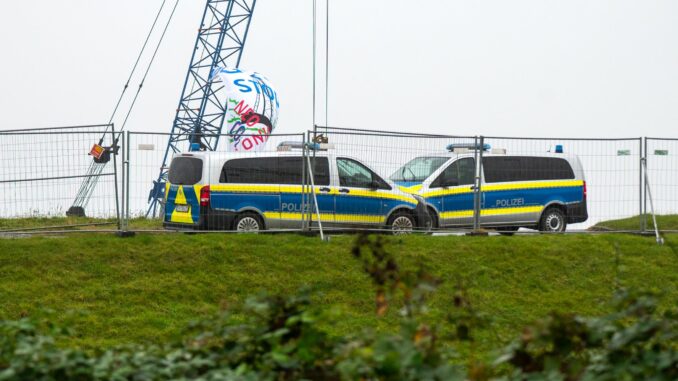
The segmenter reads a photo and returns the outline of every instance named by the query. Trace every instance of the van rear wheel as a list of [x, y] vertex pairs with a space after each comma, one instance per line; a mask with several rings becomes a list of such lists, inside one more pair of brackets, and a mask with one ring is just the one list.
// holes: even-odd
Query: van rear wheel
[[551, 207], [546, 210], [542, 215], [539, 225], [539, 230], [545, 232], [561, 232], [565, 231], [567, 225], [567, 221], [565, 215], [561, 209], [555, 207]]
[[234, 222], [234, 230], [245, 233], [250, 232], [257, 232], [265, 229], [262, 220], [256, 213], [247, 212], [238, 215]]
[[387, 227], [394, 235], [398, 235], [409, 234], [414, 230], [415, 225], [415, 221], [413, 216], [409, 213], [402, 211], [393, 214], [389, 219], [387, 223]]

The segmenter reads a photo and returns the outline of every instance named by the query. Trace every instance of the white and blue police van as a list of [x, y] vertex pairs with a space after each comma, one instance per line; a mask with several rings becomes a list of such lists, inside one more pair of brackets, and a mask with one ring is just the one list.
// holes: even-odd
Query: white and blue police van
[[[577, 156], [564, 154], [561, 145], [557, 146], [555, 153], [508, 155], [504, 149], [491, 149], [487, 145], [482, 148], [480, 222], [482, 227], [495, 229], [508, 235], [522, 227], [549, 232], [564, 232], [568, 224], [583, 222], [588, 219], [586, 182], [581, 162]], [[390, 177], [404, 191], [424, 198], [435, 228], [465, 228], [473, 226], [476, 165], [476, 147], [472, 145], [449, 145], [447, 152], [416, 157], [395, 171]]]
[[[303, 156], [300, 143], [280, 143], [277, 152], [231, 152], [227, 153], [205, 152], [178, 153], [172, 159], [165, 188], [164, 211], [164, 226], [169, 229], [192, 230], [234, 230], [242, 232], [254, 232], [267, 229], [298, 229], [309, 214], [315, 222], [319, 213], [323, 227], [388, 229], [396, 234], [430, 228], [431, 221], [422, 197], [404, 192], [394, 183], [382, 177], [365, 164], [354, 158], [335, 155], [332, 149], [316, 150], [307, 158]], [[310, 181], [304, 190], [304, 179], [308, 174], [308, 165], [304, 166], [306, 159], [311, 161], [315, 198], [310, 193]], [[317, 210], [308, 211], [304, 199], [310, 197], [317, 201]]]

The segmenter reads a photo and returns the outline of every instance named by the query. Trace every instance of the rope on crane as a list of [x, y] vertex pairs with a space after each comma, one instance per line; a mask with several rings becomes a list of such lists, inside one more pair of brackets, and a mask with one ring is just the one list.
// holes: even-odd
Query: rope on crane
[[316, 71], [317, 51], [317, 0], [313, 0], [313, 24], [312, 22], [313, 30], [313, 52], [312, 54], [313, 58], [312, 73], [313, 79], [312, 88], [312, 113], [313, 125], [314, 139], [317, 132], [316, 113], [316, 100], [317, 96], [316, 94], [317, 88], [316, 81], [317, 69]]
[[[330, 22], [329, 13], [329, 6], [330, 0], [326, 0], [326, 36], [325, 73], [325, 124], [326, 128], [329, 124], [328, 122], [329, 106], [329, 31], [329, 20]], [[327, 135], [327, 127], [325, 132]]]
[[167, 31], [170, 25], [180, 0], [176, 0], [166, 24], [149, 63], [132, 102], [123, 122], [120, 131], [124, 130], [125, 127], [142, 89], [145, 81], [148, 75], [157, 55], [158, 51], [161, 46]]
[[[137, 57], [132, 69], [121, 93], [119, 97], [109, 120], [108, 125], [110, 125], [114, 118], [128, 88], [132, 78], [144, 53], [151, 36], [155, 29], [157, 23], [161, 14], [165, 7], [167, 0], [163, 0], [159, 9], [155, 17], [151, 27], [146, 37], [142, 47]], [[104, 137], [108, 129], [107, 125], [104, 133], [99, 143], [99, 145], [103, 144]]]
[[[87, 205], [90, 199], [92, 194], [98, 183], [106, 163], [99, 163], [92, 161], [87, 172], [88, 176], [81, 185], [76, 195], [74, 202], [69, 211], [79, 209], [84, 216], [84, 209]], [[138, 89], [128, 111], [121, 128], [116, 134], [119, 136], [124, 128], [128, 120], [134, 106], [138, 98], [140, 91], [153, 63], [176, 10], [179, 0], [176, 0], [174, 6], [150, 61], [147, 67]], [[136, 70], [141, 56], [146, 48], [150, 36], [154, 30], [159, 17], [165, 6], [166, 0], [164, 0], [151, 28], [137, 60], [115, 108], [110, 120], [112, 121], [128, 86], [132, 76]], [[113, 136], [111, 144], [112, 150], [117, 146], [118, 136]], [[100, 139], [99, 145], [103, 144], [110, 122]]]

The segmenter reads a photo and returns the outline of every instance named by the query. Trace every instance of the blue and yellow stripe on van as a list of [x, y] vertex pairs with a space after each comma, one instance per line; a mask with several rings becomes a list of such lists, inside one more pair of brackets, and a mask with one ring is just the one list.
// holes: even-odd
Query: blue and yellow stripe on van
[[[552, 202], [556, 202], [564, 204], [583, 202], [583, 180], [556, 180], [552, 181], [539, 181], [493, 184], [483, 184], [482, 189], [485, 204], [481, 210], [481, 216], [495, 216], [515, 214], [538, 214], [542, 212], [545, 206]], [[469, 196], [474, 192], [470, 185], [456, 187], [439, 188], [422, 192], [417, 191], [430, 205], [440, 205], [443, 198], [448, 202], [452, 203], [463, 198], [467, 201]], [[464, 207], [465, 202], [459, 202], [459, 209], [446, 207], [444, 211], [440, 212], [440, 219], [471, 218], [474, 210]], [[501, 206], [499, 200], [513, 199], [520, 198], [524, 204], [519, 206], [513, 205]]]
[[[306, 186], [306, 192], [304, 192], [304, 187], [300, 185], [260, 185], [238, 184], [220, 184], [210, 186], [212, 193], [216, 192], [235, 193], [257, 193], [264, 194], [268, 193], [295, 194], [310, 193], [310, 186]], [[415, 198], [406, 194], [402, 195], [385, 192], [379, 192], [367, 190], [360, 190], [352, 189], [349, 196], [362, 197], [367, 197], [402, 201], [408, 203], [413, 203], [415, 206], [417, 202]], [[314, 188], [315, 194], [338, 195], [342, 195], [335, 186], [328, 192], [321, 192], [319, 189], [323, 187], [317, 186]]]
[[[198, 224], [200, 216], [200, 206], [199, 199], [200, 191], [203, 185], [173, 185], [166, 182], [165, 197], [165, 213], [164, 220], [167, 222], [183, 224]], [[177, 210], [177, 206], [181, 206], [186, 205], [189, 209], [184, 212]]]
[[[357, 189], [351, 189], [349, 194], [340, 192], [337, 187], [321, 186], [315, 186], [314, 192], [318, 200], [321, 222], [328, 222], [367, 224], [385, 224], [387, 212], [400, 206], [405, 206], [412, 209], [416, 208], [417, 202], [412, 195]], [[307, 215], [300, 210], [287, 210], [283, 208], [283, 204], [292, 204], [301, 206], [302, 194], [310, 194], [310, 186], [295, 185], [237, 184], [219, 184], [210, 186], [213, 199], [213, 207], [234, 212], [250, 208], [254, 208], [261, 212], [267, 220], [288, 221], [302, 221]], [[312, 213], [311, 218], [315, 221], [317, 217], [316, 213]], [[323, 193], [319, 188], [331, 188]], [[222, 197], [229, 197], [227, 201]]]

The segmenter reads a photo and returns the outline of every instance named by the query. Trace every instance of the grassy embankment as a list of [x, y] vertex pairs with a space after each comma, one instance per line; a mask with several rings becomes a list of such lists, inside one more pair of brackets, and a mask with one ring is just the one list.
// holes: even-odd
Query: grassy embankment
[[[630, 218], [600, 222], [592, 228], [596, 230], [619, 230], [634, 231], [639, 230], [640, 224], [640, 216], [636, 216]], [[678, 231], [678, 215], [657, 215], [656, 217], [658, 226], [660, 230], [667, 230]], [[654, 230], [654, 223], [651, 216], [646, 216], [646, 225], [648, 230]]]
[[[35, 217], [31, 218], [22, 218], [0, 219], [0, 231], [10, 231], [26, 229], [31, 230], [41, 230], [45, 231], [56, 230], [60, 231], [65, 230], [113, 230], [117, 229], [117, 220], [113, 219], [105, 219], [82, 217]], [[136, 218], [129, 221], [129, 228], [133, 230], [149, 230], [162, 229], [162, 220], [156, 219]]]
[[[117, 223], [115, 219], [81, 218], [75, 217], [38, 217], [32, 218], [0, 219], [0, 231], [39, 228], [43, 230], [49, 230], [49, 228], [56, 230], [109, 230], [117, 228]], [[595, 230], [637, 231], [640, 226], [640, 220], [639, 216], [635, 216], [629, 218], [605, 221], [598, 223], [590, 229]], [[129, 229], [134, 230], [151, 230], [162, 229], [162, 222], [158, 219], [135, 218], [130, 220], [129, 225]], [[678, 215], [657, 215], [657, 224], [661, 230], [678, 230]], [[651, 216], [647, 216], [647, 229], [654, 229], [654, 223]]]
[[[64, 236], [0, 239], [0, 319], [16, 319], [22, 316], [45, 317], [74, 329], [77, 335], [65, 339], [64, 344], [95, 348], [127, 343], [160, 342], [181, 335], [182, 329], [193, 319], [212, 315], [225, 305], [238, 305], [248, 296], [261, 292], [290, 293], [308, 284], [318, 291], [317, 302], [341, 308], [344, 315], [340, 323], [329, 328], [335, 335], [358, 331], [365, 326], [390, 331], [396, 328], [396, 311], [391, 310], [385, 318], [375, 318], [373, 288], [350, 253], [353, 236], [336, 236], [327, 244], [317, 238], [294, 235], [140, 235], [127, 239], [116, 238], [111, 234], [98, 233], [89, 235], [77, 234]], [[626, 235], [570, 236], [452, 237], [411, 236], [403, 238], [387, 237], [388, 246], [406, 268], [422, 261], [445, 282], [432, 299], [430, 321], [442, 322], [457, 284], [463, 283], [477, 310], [492, 317], [492, 324], [480, 332], [478, 347], [481, 352], [503, 345], [515, 336], [522, 326], [554, 310], [596, 315], [606, 312], [616, 284], [636, 288], [650, 288], [664, 293], [663, 304], [674, 303], [678, 297], [678, 235], [668, 235], [666, 246], [657, 246], [652, 238]]]

